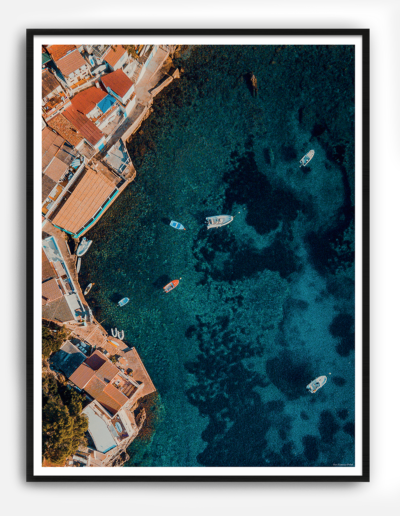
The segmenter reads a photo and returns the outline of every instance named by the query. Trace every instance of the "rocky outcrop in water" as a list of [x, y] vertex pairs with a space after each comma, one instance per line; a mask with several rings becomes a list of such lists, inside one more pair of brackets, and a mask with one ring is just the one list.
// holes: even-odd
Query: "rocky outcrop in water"
[[125, 451], [124, 451], [120, 453], [116, 458], [110, 465], [110, 467], [119, 467], [123, 466], [124, 463], [128, 461], [130, 457], [128, 453]]

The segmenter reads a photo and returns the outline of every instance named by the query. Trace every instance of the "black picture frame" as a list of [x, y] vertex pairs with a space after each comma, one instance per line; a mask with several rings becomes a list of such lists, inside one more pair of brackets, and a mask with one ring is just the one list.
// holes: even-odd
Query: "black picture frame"
[[[26, 428], [27, 449], [26, 468], [26, 481], [32, 482], [207, 482], [370, 482], [370, 337], [369, 333], [370, 287], [370, 260], [369, 256], [370, 238], [370, 52], [370, 29], [118, 29], [27, 29], [26, 50], [26, 89], [27, 123], [26, 131], [27, 145], [26, 166], [27, 196], [27, 213], [26, 226], [27, 242], [26, 269], [27, 279], [26, 302], [27, 315], [26, 328], [27, 355]], [[34, 194], [34, 104], [33, 57], [35, 36], [136, 36], [221, 36], [237, 36], [239, 41], [242, 36], [360, 36], [362, 40], [362, 225], [362, 348], [363, 355], [362, 368], [363, 379], [362, 388], [362, 474], [357, 476], [342, 475], [338, 476], [320, 476], [316, 475], [298, 476], [294, 475], [280, 476], [221, 476], [217, 475], [201, 476], [169, 476], [165, 475], [151, 476], [144, 474], [132, 476], [107, 475], [101, 476], [68, 476], [34, 475], [34, 436], [35, 430], [33, 422], [34, 406], [34, 369], [33, 333], [35, 325], [33, 308], [34, 292], [33, 284], [34, 270], [34, 240], [33, 236]]]

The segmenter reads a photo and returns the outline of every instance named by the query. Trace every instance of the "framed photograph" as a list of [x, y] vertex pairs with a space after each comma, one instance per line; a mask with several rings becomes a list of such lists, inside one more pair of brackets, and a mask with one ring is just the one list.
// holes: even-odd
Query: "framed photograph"
[[28, 238], [27, 405], [27, 481], [369, 481], [369, 29], [230, 30], [31, 30], [27, 30], [27, 130]]

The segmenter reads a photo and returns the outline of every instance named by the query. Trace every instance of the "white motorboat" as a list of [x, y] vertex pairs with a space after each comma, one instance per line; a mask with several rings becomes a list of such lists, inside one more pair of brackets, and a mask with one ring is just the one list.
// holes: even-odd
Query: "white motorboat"
[[302, 166], [306, 166], [311, 160], [314, 156], [315, 155], [315, 151], [314, 150], [310, 150], [300, 161], [300, 167]]
[[78, 258], [76, 268], [78, 274], [80, 272], [81, 264], [81, 258]]
[[111, 333], [112, 337], [116, 338], [117, 336], [117, 329], [111, 328]]
[[181, 223], [171, 220], [170, 225], [171, 226], [176, 229], [181, 230], [185, 230], [184, 226]]
[[308, 386], [307, 384], [307, 389], [312, 393], [314, 393], [323, 386], [324, 386], [327, 381], [327, 377], [325, 376], [321, 376], [313, 380]]
[[83, 237], [83, 238], [79, 245], [77, 249], [76, 254], [78, 257], [83, 256], [88, 250], [92, 243], [92, 241], [91, 240], [87, 240], [86, 237]]
[[216, 216], [210, 217], [206, 217], [207, 229], [215, 228], [224, 226], [232, 222], [234, 217], [229, 215], [218, 215]]
[[95, 283], [90, 283], [86, 288], [84, 292], [84, 296], [86, 296], [90, 291], [94, 284]]
[[173, 280], [165, 286], [163, 288], [166, 294], [167, 293], [169, 292], [178, 286], [179, 282], [179, 280]]
[[129, 301], [129, 298], [126, 297], [122, 299], [118, 302], [118, 306], [123, 307], [121, 306], [125, 306]]
[[119, 340], [123, 340], [124, 338], [124, 331], [122, 330], [118, 332], [117, 336]]

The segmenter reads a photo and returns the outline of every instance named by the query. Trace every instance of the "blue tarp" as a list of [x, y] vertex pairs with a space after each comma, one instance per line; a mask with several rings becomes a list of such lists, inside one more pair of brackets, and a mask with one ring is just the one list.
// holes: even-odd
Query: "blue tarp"
[[98, 103], [98, 105], [99, 109], [104, 113], [113, 106], [116, 101], [116, 99], [110, 95], [108, 95]]

